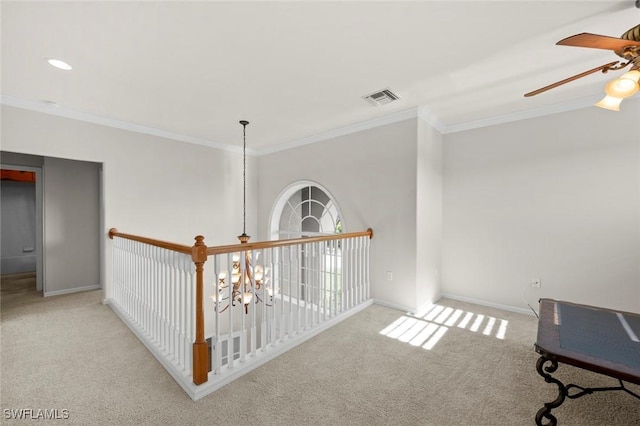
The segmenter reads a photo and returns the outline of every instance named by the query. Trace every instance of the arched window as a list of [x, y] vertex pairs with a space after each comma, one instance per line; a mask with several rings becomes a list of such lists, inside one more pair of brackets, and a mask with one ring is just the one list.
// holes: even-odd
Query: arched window
[[[281, 192], [274, 205], [270, 220], [270, 238], [275, 239], [288, 239], [342, 233], [346, 228], [338, 205], [327, 189], [314, 182], [308, 181], [300, 181], [291, 185]], [[294, 257], [300, 261], [294, 267], [289, 269], [285, 268], [281, 280], [284, 294], [299, 300], [319, 302], [318, 300], [308, 299], [308, 295], [323, 293], [323, 303], [327, 306], [339, 306], [342, 301], [342, 258], [340, 242], [336, 241], [326, 242], [322, 250], [323, 256], [322, 262], [325, 266], [322, 282], [311, 280], [310, 275], [313, 265], [308, 264], [305, 255], [305, 249]], [[290, 282], [296, 283], [292, 286], [287, 284]]]
[[345, 228], [344, 223], [338, 206], [334, 199], [327, 190], [317, 183], [308, 181], [300, 181], [289, 186], [281, 193], [276, 202], [271, 217], [271, 238], [277, 239], [300, 238], [298, 237], [341, 233]]

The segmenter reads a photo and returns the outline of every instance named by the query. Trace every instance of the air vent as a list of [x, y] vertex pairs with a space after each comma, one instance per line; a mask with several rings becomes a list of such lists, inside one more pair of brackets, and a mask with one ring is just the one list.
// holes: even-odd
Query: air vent
[[367, 101], [376, 106], [387, 104], [399, 99], [399, 96], [392, 92], [388, 87], [384, 89], [376, 92], [362, 97]]

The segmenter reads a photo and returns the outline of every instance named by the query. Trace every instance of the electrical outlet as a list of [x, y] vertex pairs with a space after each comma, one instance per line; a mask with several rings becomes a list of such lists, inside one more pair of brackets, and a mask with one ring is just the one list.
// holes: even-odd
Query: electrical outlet
[[537, 278], [539, 279], [532, 279], [531, 283], [531, 287], [536, 288], [541, 288], [541, 279]]
[[387, 274], [387, 279], [388, 281], [392, 281], [393, 280], [393, 276], [392, 271], [387, 271], [386, 276]]

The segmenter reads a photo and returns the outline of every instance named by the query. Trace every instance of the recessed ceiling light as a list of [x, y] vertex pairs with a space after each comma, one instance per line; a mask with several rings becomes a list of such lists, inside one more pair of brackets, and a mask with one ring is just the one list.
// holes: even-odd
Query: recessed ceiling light
[[69, 64], [61, 60], [51, 58], [46, 61], [51, 65], [59, 69], [64, 70], [70, 70], [73, 68]]

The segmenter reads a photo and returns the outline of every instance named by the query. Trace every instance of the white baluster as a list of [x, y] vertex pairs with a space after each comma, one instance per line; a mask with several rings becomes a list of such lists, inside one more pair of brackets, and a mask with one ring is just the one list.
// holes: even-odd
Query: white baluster
[[292, 277], [296, 291], [296, 301], [295, 334], [299, 333], [301, 330], [302, 319], [301, 310], [301, 297], [302, 285], [301, 281], [303, 272], [301, 268], [302, 250], [302, 245], [297, 245], [295, 251], [295, 255], [294, 260], [291, 267], [292, 272], [295, 273], [295, 277]]
[[[276, 285], [281, 289], [282, 286], [280, 270], [280, 265], [282, 252], [281, 247], [277, 248], [269, 248], [270, 258], [270, 267], [269, 271], [270, 275], [270, 283], [272, 291], [271, 303], [272, 305], [271, 312], [269, 312], [270, 318], [270, 326], [271, 334], [270, 345], [274, 348], [281, 339], [282, 341], [282, 334], [283, 324], [281, 320], [282, 306], [282, 290], [277, 290]], [[279, 295], [281, 299], [277, 299]]]
[[194, 341], [195, 308], [194, 310], [195, 294], [194, 295], [195, 286], [195, 265], [191, 261], [186, 265], [188, 268], [186, 294], [186, 309], [187, 311], [185, 328], [186, 330], [186, 344], [185, 349], [186, 353], [185, 364], [187, 367], [187, 371], [191, 371], [192, 365], [191, 349]]
[[313, 325], [316, 326], [320, 323], [320, 312], [322, 303], [321, 290], [321, 283], [322, 279], [321, 275], [320, 256], [320, 242], [314, 242], [314, 253], [313, 251], [314, 259], [313, 263], [314, 265], [314, 293], [313, 316]]
[[249, 265], [251, 275], [251, 279], [254, 281], [250, 291], [253, 295], [249, 304], [250, 315], [251, 347], [251, 355], [255, 357], [257, 348], [257, 334], [256, 336], [257, 328], [257, 303], [256, 305], [257, 297], [255, 283], [255, 265], [257, 261], [257, 252], [254, 251], [256, 256], [254, 259], [252, 259]]
[[185, 347], [187, 343], [185, 334], [186, 332], [185, 328], [187, 312], [187, 301], [186, 297], [187, 279], [187, 271], [185, 270], [185, 266], [183, 262], [180, 263], [179, 296], [179, 306], [180, 308], [178, 320], [179, 336], [179, 344], [180, 348], [179, 355], [179, 365], [183, 367], [185, 363], [186, 351]]
[[317, 324], [317, 315], [319, 306], [318, 293], [319, 285], [318, 281], [319, 277], [318, 274], [319, 270], [318, 265], [318, 253], [317, 242], [312, 244], [311, 251], [311, 279], [312, 299], [312, 303], [310, 304], [311, 312], [311, 319], [310, 326], [312, 327]]
[[155, 246], [152, 251], [152, 263], [154, 271], [154, 276], [153, 283], [156, 293], [156, 328], [155, 335], [158, 343], [161, 348], [163, 347], [162, 334], [162, 312], [163, 296], [164, 292], [162, 287], [160, 265], [160, 251], [163, 250]]
[[354, 282], [355, 286], [355, 304], [359, 304], [361, 301], [361, 284], [362, 286], [361, 277], [361, 238], [356, 238], [354, 242], [355, 244], [355, 254], [354, 252], [355, 260], [355, 272], [354, 270], [355, 278]]
[[228, 287], [229, 295], [229, 303], [230, 305], [228, 309], [228, 332], [227, 337], [228, 341], [227, 346], [227, 350], [228, 368], [231, 369], [235, 366], [234, 347], [234, 337], [233, 314], [234, 310], [232, 304], [230, 303], [234, 303], [232, 297], [233, 279], [232, 281], [233, 261], [233, 253], [227, 253], [226, 256], [227, 269], [229, 272], [229, 283]]
[[348, 263], [349, 255], [348, 257], [349, 251], [348, 249], [349, 245], [349, 239], [344, 239], [342, 249], [342, 291], [341, 312], [343, 312], [347, 309], [348, 305], [349, 289], [349, 261]]
[[[262, 269], [262, 277], [259, 278], [262, 280], [261, 291], [263, 300], [261, 304], [261, 318], [259, 330], [260, 330], [260, 348], [261, 352], [265, 352], [267, 348], [268, 336], [270, 333], [268, 327], [268, 314], [266, 310], [269, 301], [269, 297], [266, 285], [266, 276], [265, 271], [267, 263], [266, 262], [267, 252], [264, 250], [256, 251], [255, 265], [254, 270], [260, 264]], [[256, 275], [253, 275], [255, 283], [257, 280]], [[260, 263], [259, 262], [260, 257], [262, 257], [262, 262]], [[257, 254], [260, 253], [261, 256]]]
[[170, 307], [170, 289], [172, 284], [170, 281], [168, 273], [169, 257], [170, 252], [167, 250], [163, 250], [162, 253], [161, 263], [162, 277], [162, 284], [161, 291], [163, 295], [164, 302], [163, 307], [163, 339], [164, 343], [163, 346], [168, 353], [170, 353], [170, 339], [169, 341], [170, 329], [169, 313]]
[[320, 245], [321, 252], [320, 257], [320, 268], [321, 278], [320, 282], [321, 286], [320, 292], [321, 292], [322, 318], [323, 322], [327, 320], [327, 310], [328, 306], [327, 299], [327, 286], [331, 282], [327, 283], [327, 277], [330, 281], [330, 276], [328, 276], [327, 265], [327, 260], [326, 258], [328, 250], [328, 242], [321, 242]]
[[181, 309], [180, 296], [180, 278], [181, 274], [180, 269], [180, 257], [175, 253], [174, 253], [172, 265], [172, 294], [173, 306], [172, 323], [173, 327], [172, 331], [173, 345], [173, 358], [177, 366], [180, 364], [180, 338], [179, 321]]
[[287, 332], [290, 339], [294, 333], [294, 321], [293, 298], [293, 281], [292, 274], [293, 254], [293, 250], [291, 246], [287, 247], [288, 261], [287, 267], [288, 271], [288, 311]]
[[[221, 354], [222, 350], [221, 346], [222, 342], [220, 335], [220, 311], [223, 307], [222, 296], [222, 291], [219, 286], [219, 281], [221, 272], [220, 263], [220, 256], [215, 254], [213, 259], [214, 269], [214, 293], [216, 299], [213, 301], [214, 305], [214, 314], [215, 334], [212, 339], [212, 346], [216, 349], [210, 353], [213, 359], [211, 360], [212, 368], [216, 375], [220, 373], [222, 362]], [[229, 278], [225, 277], [225, 283], [227, 283]]]

